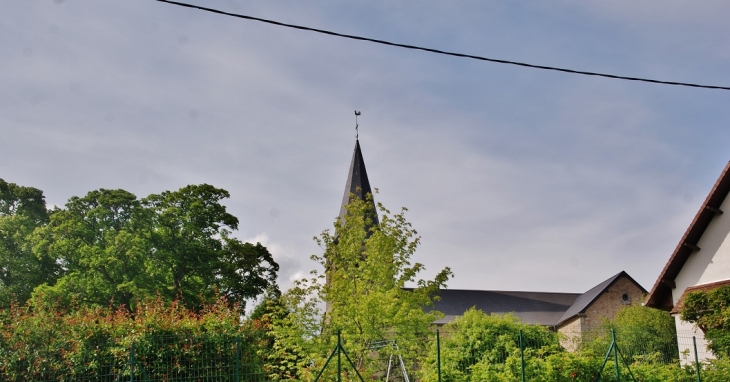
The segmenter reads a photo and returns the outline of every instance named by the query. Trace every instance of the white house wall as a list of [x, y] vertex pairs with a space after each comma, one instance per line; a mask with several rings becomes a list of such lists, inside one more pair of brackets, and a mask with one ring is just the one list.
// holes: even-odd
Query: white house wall
[[730, 198], [726, 198], [719, 209], [728, 212], [715, 216], [697, 244], [700, 250], [692, 253], [675, 280], [676, 287], [673, 291], [673, 302], [676, 303], [687, 287], [730, 279]]
[[[697, 360], [702, 361], [715, 358], [711, 351], [707, 347], [707, 342], [702, 331], [693, 324], [681, 320], [678, 314], [673, 316], [676, 324], [678, 348], [680, 357], [680, 361], [682, 365], [687, 365], [692, 364], [695, 360], [695, 342], [697, 349]], [[692, 340], [694, 336], [695, 341]]]
[[[730, 279], [730, 196], [723, 201], [720, 209], [727, 212], [714, 217], [697, 244], [700, 250], [692, 253], [675, 279], [676, 287], [672, 291], [673, 302], [675, 306], [687, 287]], [[698, 351], [701, 360], [703, 354], [707, 354], [704, 348], [706, 343], [702, 332], [696, 329], [694, 325], [683, 321], [676, 314], [675, 319], [677, 326], [678, 337], [683, 336], [691, 339], [679, 343], [680, 354], [690, 354], [694, 356], [692, 348], [691, 337], [696, 335], [698, 343]]]

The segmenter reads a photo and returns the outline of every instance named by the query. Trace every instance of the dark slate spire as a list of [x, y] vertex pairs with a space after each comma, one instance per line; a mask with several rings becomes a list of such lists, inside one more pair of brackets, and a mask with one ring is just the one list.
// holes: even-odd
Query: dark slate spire
[[[339, 215], [340, 219], [344, 221], [344, 217], [347, 212], [346, 206], [349, 204], [351, 193], [361, 200], [365, 200], [367, 193], [372, 194], [371, 187], [368, 178], [361, 149], [357, 139], [351, 162], [347, 181], [344, 192], [340, 213]], [[377, 215], [376, 213], [375, 223], [378, 224]]]

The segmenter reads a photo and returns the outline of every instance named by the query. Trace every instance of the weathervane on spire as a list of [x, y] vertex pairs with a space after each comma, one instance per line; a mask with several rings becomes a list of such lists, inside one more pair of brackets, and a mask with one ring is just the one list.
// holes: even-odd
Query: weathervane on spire
[[356, 140], [360, 139], [359, 138], [359, 133], [358, 129], [359, 125], [358, 126], [357, 116], [361, 115], [361, 112], [356, 110], [355, 109], [356, 124], [356, 128], [355, 126], [356, 132]]

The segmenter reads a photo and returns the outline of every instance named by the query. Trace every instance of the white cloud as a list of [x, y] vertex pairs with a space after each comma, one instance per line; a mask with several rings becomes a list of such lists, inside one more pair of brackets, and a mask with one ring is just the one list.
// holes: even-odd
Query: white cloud
[[300, 280], [305, 277], [309, 277], [309, 271], [314, 268], [314, 262], [310, 261], [309, 256], [293, 249], [289, 248], [284, 244], [271, 240], [268, 234], [264, 232], [258, 234], [251, 238], [245, 239], [244, 242], [248, 242], [254, 244], [259, 243], [267, 248], [274, 258], [274, 259], [280, 266], [278, 281], [279, 286], [282, 291], [286, 291], [294, 285], [294, 281]]

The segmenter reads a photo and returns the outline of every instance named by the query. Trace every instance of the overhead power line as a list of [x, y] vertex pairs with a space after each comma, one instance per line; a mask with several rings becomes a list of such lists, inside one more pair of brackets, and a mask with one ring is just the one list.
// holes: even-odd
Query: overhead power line
[[345, 34], [326, 30], [291, 24], [250, 16], [222, 11], [215, 9], [179, 2], [167, 0], [155, 0], [155, 1], [209, 12], [243, 19], [256, 21], [289, 28], [314, 32], [338, 37], [369, 42], [408, 49], [417, 50], [451, 56], [465, 58], [537, 69], [562, 72], [566, 73], [642, 82], [689, 87], [709, 89], [730, 90], [730, 87], [723, 86], [705, 85], [681, 82], [657, 80], [645, 78], [624, 76], [611, 74], [585, 71], [563, 68], [532, 64], [506, 60], [490, 58], [474, 55], [452, 52], [436, 49], [392, 42], [354, 35]]

